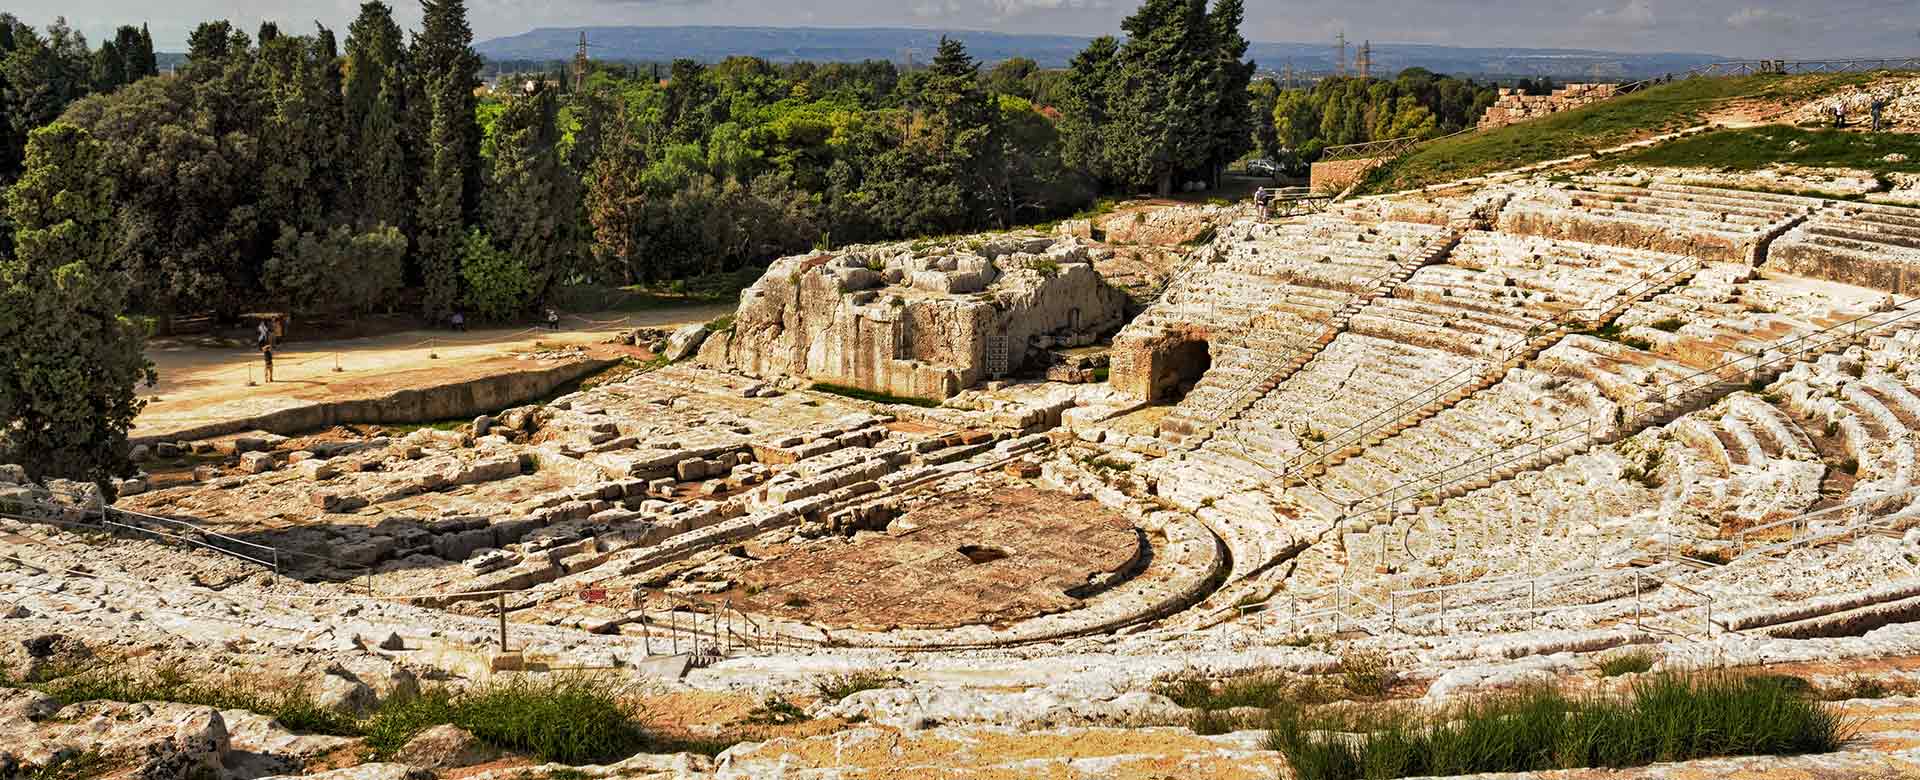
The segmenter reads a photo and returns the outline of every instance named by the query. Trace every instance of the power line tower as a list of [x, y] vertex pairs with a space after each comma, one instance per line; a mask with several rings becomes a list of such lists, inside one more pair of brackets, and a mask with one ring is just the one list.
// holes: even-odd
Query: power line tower
[[1286, 64], [1284, 75], [1286, 89], [1290, 91], [1294, 89], [1294, 67], [1292, 61], [1289, 59]]
[[1336, 35], [1336, 75], [1343, 77], [1347, 75], [1348, 42], [1343, 30]]
[[577, 52], [573, 62], [573, 87], [575, 92], [583, 91], [588, 74], [590, 61], [589, 56], [589, 44], [585, 30], [580, 32]]
[[1360, 48], [1358, 53], [1357, 68], [1361, 79], [1365, 80], [1370, 78], [1371, 74], [1371, 51], [1370, 40], [1366, 40]]

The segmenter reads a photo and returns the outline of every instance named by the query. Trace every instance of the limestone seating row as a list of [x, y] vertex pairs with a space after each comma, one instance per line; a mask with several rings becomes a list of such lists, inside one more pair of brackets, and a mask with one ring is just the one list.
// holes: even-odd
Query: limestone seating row
[[1485, 361], [1451, 352], [1350, 332], [1339, 335], [1294, 375], [1263, 396], [1228, 424], [1231, 435], [1217, 436], [1205, 446], [1208, 451], [1235, 458], [1242, 448], [1251, 447], [1265, 457], [1268, 464], [1277, 468], [1335, 434], [1374, 417], [1404, 400], [1409, 391], [1485, 367]]
[[[1425, 311], [1421, 320], [1400, 316], [1369, 317], [1368, 311], [1355, 317], [1355, 332], [1373, 331], [1407, 343], [1450, 344], [1454, 349], [1476, 352], [1497, 365], [1484, 372], [1453, 377], [1418, 390], [1399, 404], [1388, 407], [1387, 419], [1369, 420], [1369, 427], [1341, 432], [1331, 446], [1318, 448], [1317, 463], [1301, 472], [1308, 477], [1342, 462], [1494, 384], [1509, 370], [1517, 369], [1571, 331], [1576, 318], [1565, 310], [1529, 322], [1508, 317], [1505, 330], [1496, 327], [1503, 321], [1482, 315], [1443, 309], [1439, 312]], [[1698, 271], [1698, 264], [1667, 262], [1618, 281], [1618, 287], [1584, 307], [1598, 317], [1601, 307], [1617, 307], [1683, 283]], [[1451, 272], [1445, 266], [1422, 270], [1443, 285]], [[1463, 339], [1457, 334], [1463, 330], [1472, 337]], [[1538, 310], [1542, 315], [1556, 310], [1548, 308]], [[1452, 300], [1454, 296], [1440, 295], [1441, 300]], [[1401, 306], [1396, 315], [1410, 307]], [[1552, 274], [1547, 270], [1534, 273]]]
[[1813, 421], [1824, 421], [1858, 465], [1860, 479], [1872, 486], [1856, 486], [1856, 493], [1863, 489], [1872, 492], [1912, 482], [1916, 442], [1920, 444], [1920, 393], [1915, 393], [1910, 375], [1891, 371], [1888, 343], [1913, 340], [1910, 331], [1896, 339], [1874, 339], [1876, 349], [1859, 349], [1798, 364], [1783, 377], [1779, 390], [1794, 410]]
[[1224, 399], [1202, 399], [1213, 403], [1183, 404], [1174, 425], [1168, 427], [1189, 449], [1202, 445], [1225, 424], [1243, 414], [1250, 406], [1282, 384], [1313, 360], [1314, 356], [1350, 327], [1353, 317], [1382, 296], [1391, 294], [1420, 268], [1447, 255], [1457, 240], [1457, 234], [1443, 234], [1423, 248], [1415, 257], [1394, 267], [1373, 280], [1340, 308], [1324, 326], [1308, 337], [1273, 338], [1264, 327], [1249, 334], [1247, 343], [1262, 359], [1257, 362], [1259, 376], [1230, 385], [1231, 389]]
[[1653, 208], [1692, 212], [1730, 222], [1749, 224], [1771, 224], [1794, 213], [1818, 206], [1819, 201], [1811, 199], [1772, 200], [1751, 198], [1749, 193], [1695, 187], [1677, 190], [1665, 185], [1656, 185], [1645, 188], [1603, 183], [1583, 183], [1579, 191], [1613, 202]]
[[1702, 450], [1729, 472], [1737, 467], [1761, 465], [1771, 460], [1817, 461], [1819, 458], [1808, 435], [1778, 408], [1747, 394], [1738, 394], [1729, 400], [1726, 414], [1715, 420], [1690, 416], [1674, 426], [1676, 436]]
[[[1367, 448], [1363, 453], [1332, 467], [1299, 493], [1322, 513], [1382, 494], [1435, 472], [1470, 466], [1476, 454], [1502, 452], [1519, 442], [1528, 441], [1545, 432], [1564, 429], [1586, 419], [1612, 419], [1613, 405], [1591, 385], [1522, 368], [1511, 371], [1497, 385], [1464, 399], [1422, 422]], [[1449, 473], [1447, 482], [1469, 475]], [[1517, 472], [1521, 466], [1509, 464], [1502, 467]]]
[[1767, 259], [1767, 267], [1772, 270], [1879, 289], [1908, 295], [1920, 284], [1915, 269], [1920, 267], [1920, 209], [1902, 209], [1864, 204], [1832, 204], [1774, 242]]

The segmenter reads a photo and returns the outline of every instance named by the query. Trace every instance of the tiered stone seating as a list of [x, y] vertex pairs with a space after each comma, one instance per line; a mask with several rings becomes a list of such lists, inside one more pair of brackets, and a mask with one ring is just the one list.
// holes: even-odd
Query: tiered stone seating
[[1772, 271], [1845, 283], [1906, 295], [1920, 289], [1920, 209], [1881, 205], [1834, 202], [1772, 244], [1764, 267]]
[[1452, 377], [1466, 376], [1491, 365], [1483, 358], [1351, 332], [1338, 337], [1300, 371], [1251, 406], [1204, 446], [1208, 452], [1218, 456], [1243, 459], [1275, 470], [1334, 435], [1367, 421], [1402, 402], [1409, 394]]
[[[1776, 360], [1783, 351], [1801, 349], [1824, 339], [1801, 340], [1851, 316], [1831, 309], [1831, 299], [1795, 299], [1778, 293], [1779, 283], [1754, 280], [1751, 267], [1735, 263], [1710, 264], [1684, 286], [1630, 306], [1615, 320], [1616, 330], [1611, 339], [1585, 334], [1571, 336], [1542, 354], [1538, 361], [1540, 369], [1595, 382], [1606, 396], [1637, 414], [1677, 400], [1673, 394], [1680, 389], [1712, 385], [1717, 380], [1700, 372], [1717, 369], [1717, 377], [1739, 385], [1775, 376], [1789, 368], [1791, 361]], [[1758, 374], [1751, 374], [1755, 354], [1772, 353]]]
[[1575, 181], [1525, 189], [1506, 205], [1497, 224], [1506, 232], [1562, 238], [1691, 255], [1710, 260], [1751, 261], [1770, 237], [1822, 203], [1815, 199], [1667, 184], [1639, 187], [1593, 181]]
[[1186, 433], [1204, 426], [1237, 401], [1242, 401], [1292, 356], [1309, 355], [1329, 341], [1358, 301], [1398, 281], [1397, 275], [1432, 251], [1446, 233], [1436, 227], [1401, 223], [1364, 224], [1333, 218], [1276, 224], [1245, 222], [1229, 227], [1215, 254], [1176, 281], [1165, 297], [1116, 337], [1116, 353], [1178, 333], [1206, 339], [1211, 366], [1167, 422], [1167, 429]]
[[[1368, 438], [1389, 438], [1406, 426], [1396, 421], [1436, 412], [1491, 383], [1577, 319], [1600, 314], [1626, 296], [1656, 292], [1660, 283], [1692, 273], [1693, 265], [1680, 256], [1532, 237], [1517, 237], [1476, 231], [1467, 233], [1453, 249], [1446, 264], [1424, 267], [1394, 291], [1353, 315], [1346, 340], [1357, 364], [1371, 344], [1389, 370], [1346, 371], [1340, 362], [1309, 366], [1233, 424], [1236, 443], [1219, 451], [1247, 453], [1249, 446], [1273, 463], [1316, 449], [1316, 436], [1336, 436], [1363, 422], [1389, 427]], [[1611, 406], [1591, 386], [1565, 387], [1566, 381], [1523, 373], [1513, 376], [1514, 386], [1459, 413], [1423, 423], [1437, 432], [1382, 456], [1393, 462], [1356, 464], [1322, 494], [1307, 493], [1306, 501], [1323, 511], [1454, 464], [1452, 460], [1563, 425], [1567, 410], [1536, 401], [1553, 384], [1553, 397], [1575, 399], [1574, 408], [1611, 417]], [[1337, 449], [1374, 444], [1371, 440], [1336, 441]], [[1314, 379], [1332, 371], [1340, 384]], [[1330, 362], [1343, 353], [1330, 348], [1322, 357]], [[1469, 418], [1483, 413], [1498, 418], [1488, 422]], [[1415, 398], [1424, 391], [1436, 393], [1432, 399]]]
[[1783, 377], [1776, 389], [1796, 412], [1818, 424], [1822, 423], [1836, 436], [1857, 467], [1854, 495], [1869, 496], [1915, 485], [1920, 458], [1920, 395], [1914, 388], [1920, 385], [1920, 331], [1904, 330], [1870, 339], [1868, 346], [1798, 364]]

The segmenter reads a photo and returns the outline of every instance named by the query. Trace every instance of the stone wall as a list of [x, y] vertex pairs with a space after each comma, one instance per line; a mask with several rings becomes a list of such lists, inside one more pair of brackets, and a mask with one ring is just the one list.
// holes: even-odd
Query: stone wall
[[[860, 247], [833, 254], [789, 257], [776, 262], [759, 282], [744, 292], [733, 331], [723, 343], [702, 348], [702, 360], [763, 377], [782, 375], [917, 398], [946, 399], [992, 375], [1018, 372], [1051, 347], [1088, 345], [1121, 326], [1126, 299], [1092, 268], [1085, 244], [1073, 238], [1014, 236], [935, 246], [923, 243]], [[989, 353], [1004, 343], [1005, 365]]]
[[1387, 161], [1383, 158], [1360, 159], [1313, 163], [1310, 170], [1310, 188], [1317, 193], [1339, 193], [1353, 185], [1374, 168]]
[[1495, 129], [1588, 105], [1609, 99], [1617, 95], [1618, 84], [1569, 84], [1548, 95], [1527, 95], [1516, 89], [1501, 88], [1497, 102], [1484, 113], [1479, 124], [1479, 130]]

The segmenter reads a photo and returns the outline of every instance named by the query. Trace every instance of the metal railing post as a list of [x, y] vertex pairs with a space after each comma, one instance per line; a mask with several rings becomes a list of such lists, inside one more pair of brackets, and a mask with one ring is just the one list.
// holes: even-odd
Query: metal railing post
[[507, 632], [507, 625], [505, 608], [504, 593], [496, 593], [500, 651], [505, 654], [508, 645]]
[[1530, 628], [1534, 629], [1538, 628], [1539, 613], [1537, 603], [1537, 579], [1529, 579], [1529, 590], [1528, 607], [1530, 618]]
[[1635, 597], [1634, 610], [1636, 630], [1644, 631], [1642, 604], [1642, 582], [1641, 577], [1642, 573], [1636, 569], [1634, 573], [1634, 593]]

